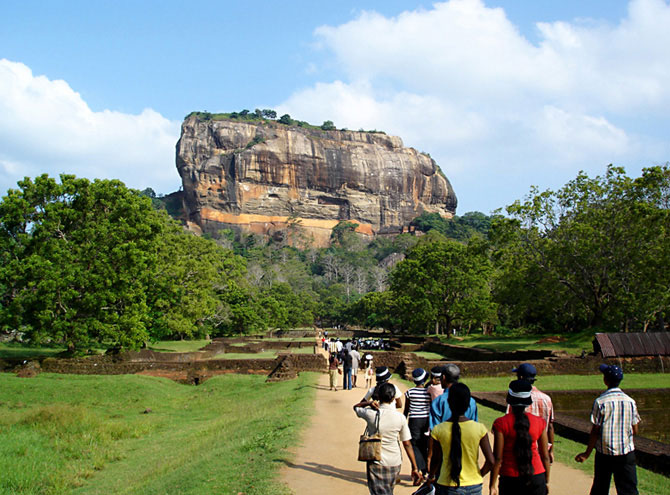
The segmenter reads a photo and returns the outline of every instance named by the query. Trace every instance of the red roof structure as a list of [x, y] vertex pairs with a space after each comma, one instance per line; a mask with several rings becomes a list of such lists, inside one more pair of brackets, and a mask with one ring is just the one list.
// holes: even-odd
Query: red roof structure
[[670, 356], [670, 332], [650, 332], [648, 333], [596, 333], [593, 343], [595, 353], [600, 352], [603, 358], [618, 357], [651, 356]]

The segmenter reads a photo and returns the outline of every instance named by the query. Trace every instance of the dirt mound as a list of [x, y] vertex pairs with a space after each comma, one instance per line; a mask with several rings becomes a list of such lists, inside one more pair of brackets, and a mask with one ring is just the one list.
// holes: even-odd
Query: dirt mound
[[549, 336], [544, 338], [537, 341], [536, 343], [539, 344], [552, 343], [556, 343], [563, 342], [567, 340], [565, 337], [561, 336]]

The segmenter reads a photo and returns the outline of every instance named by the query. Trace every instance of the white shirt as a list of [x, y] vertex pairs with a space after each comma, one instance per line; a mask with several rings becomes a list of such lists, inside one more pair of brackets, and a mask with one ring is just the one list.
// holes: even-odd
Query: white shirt
[[[402, 464], [402, 456], [400, 446], [400, 442], [411, 440], [411, 434], [407, 424], [407, 421], [403, 414], [395, 410], [394, 404], [381, 404], [379, 410], [380, 415], [379, 422], [379, 431], [382, 437], [381, 446], [381, 462], [375, 461], [375, 464], [386, 466], [398, 466]], [[374, 434], [377, 410], [369, 408], [362, 408], [358, 407], [354, 409], [358, 416], [366, 420], [368, 424], [368, 430], [370, 434]]]

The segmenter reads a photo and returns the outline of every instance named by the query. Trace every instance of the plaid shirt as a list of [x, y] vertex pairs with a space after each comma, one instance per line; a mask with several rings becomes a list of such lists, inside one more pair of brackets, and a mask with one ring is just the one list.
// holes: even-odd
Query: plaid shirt
[[611, 388], [599, 396], [594, 402], [590, 421], [595, 425], [600, 427], [600, 437], [596, 444], [596, 451], [606, 455], [625, 455], [634, 450], [633, 434], [632, 427], [640, 422], [640, 417], [634, 400], [628, 396], [619, 388]]
[[[529, 413], [544, 419], [545, 423], [545, 432], [548, 428], [550, 423], [553, 423], [554, 419], [554, 412], [551, 398], [546, 394], [540, 391], [534, 386], [532, 386], [531, 394], [532, 402], [530, 406], [526, 407], [525, 412]], [[510, 413], [510, 407], [508, 404], [506, 413]]]

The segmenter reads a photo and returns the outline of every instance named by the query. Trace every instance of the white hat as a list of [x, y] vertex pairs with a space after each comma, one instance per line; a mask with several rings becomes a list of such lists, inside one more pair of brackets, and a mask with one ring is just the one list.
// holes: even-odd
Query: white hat
[[374, 357], [370, 354], [368, 354], [364, 357], [368, 360], [372, 360], [373, 358]]

